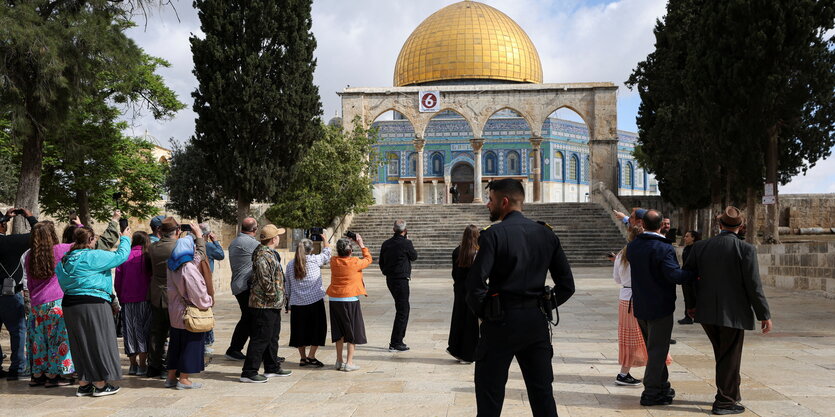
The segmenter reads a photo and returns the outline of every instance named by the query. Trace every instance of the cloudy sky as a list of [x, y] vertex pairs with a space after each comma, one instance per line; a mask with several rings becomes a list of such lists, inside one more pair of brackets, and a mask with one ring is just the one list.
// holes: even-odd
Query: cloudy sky
[[[621, 86], [618, 101], [618, 125], [621, 130], [636, 131], [635, 118], [640, 99], [622, 85], [637, 63], [652, 51], [654, 39], [652, 32], [656, 20], [664, 15], [666, 0], [481, 0], [510, 16], [528, 33], [541, 56], [545, 83], [611, 81]], [[318, 44], [315, 80], [322, 99], [325, 120], [332, 118], [341, 107], [336, 92], [349, 85], [356, 87], [392, 86], [394, 64], [401, 47], [411, 32], [427, 16], [456, 0], [426, 0], [420, 1], [394, 0], [315, 0], [313, 4], [313, 31]], [[170, 121], [155, 121], [147, 116], [132, 121], [132, 134], [142, 135], [146, 132], [166, 148], [172, 141], [183, 143], [193, 134], [195, 116], [191, 109], [191, 93], [197, 86], [192, 72], [193, 65], [188, 39], [191, 34], [201, 35], [199, 20], [191, 2], [173, 0], [174, 7], [157, 10], [129, 33], [149, 54], [167, 59], [173, 67], [159, 71], [188, 107]], [[781, 193], [808, 193], [835, 192], [835, 156], [821, 162], [805, 176], [798, 177], [781, 189]]]

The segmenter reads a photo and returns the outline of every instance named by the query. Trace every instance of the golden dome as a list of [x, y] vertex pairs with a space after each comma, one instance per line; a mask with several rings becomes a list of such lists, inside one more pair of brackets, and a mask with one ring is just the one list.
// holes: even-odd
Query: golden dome
[[394, 75], [394, 86], [403, 86], [443, 80], [486, 79], [534, 83], [542, 83], [542, 68], [538, 54], [531, 40], [519, 25], [499, 10], [479, 2], [463, 1], [448, 6], [432, 14], [418, 26], [406, 41], [397, 59]]

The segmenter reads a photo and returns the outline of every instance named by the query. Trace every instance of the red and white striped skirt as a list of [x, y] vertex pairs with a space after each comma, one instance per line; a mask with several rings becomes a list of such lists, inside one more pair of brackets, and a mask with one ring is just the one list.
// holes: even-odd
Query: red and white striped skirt
[[[623, 366], [632, 367], [639, 367], [646, 366], [648, 356], [646, 346], [643, 338], [636, 318], [629, 310], [629, 300], [619, 300], [618, 329], [619, 364]], [[666, 361], [667, 366], [672, 363], [672, 357], [668, 354]]]

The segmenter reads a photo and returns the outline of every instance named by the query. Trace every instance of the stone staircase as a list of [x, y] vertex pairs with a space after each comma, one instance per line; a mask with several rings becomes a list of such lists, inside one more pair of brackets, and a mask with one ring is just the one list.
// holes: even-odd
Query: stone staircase
[[[370, 207], [368, 211], [355, 216], [349, 229], [362, 236], [376, 262], [382, 242], [393, 235], [392, 226], [395, 219], [405, 219], [410, 237], [418, 253], [418, 260], [413, 264], [413, 268], [451, 268], [451, 252], [459, 244], [464, 228], [471, 223], [481, 228], [490, 224], [487, 208], [482, 204], [456, 204], [452, 205], [382, 205]], [[620, 250], [625, 242], [617, 226], [601, 206], [591, 203], [545, 203], [524, 205], [524, 212], [527, 217], [550, 224], [559, 237], [571, 266], [604, 266], [612, 264], [606, 258], [606, 253]]]

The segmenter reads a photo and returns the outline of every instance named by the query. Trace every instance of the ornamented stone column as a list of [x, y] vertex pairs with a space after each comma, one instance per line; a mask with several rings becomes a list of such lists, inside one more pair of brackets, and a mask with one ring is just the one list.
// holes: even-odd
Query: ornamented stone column
[[405, 195], [404, 194], [404, 181], [402, 180], [398, 180], [399, 188], [399, 204], [402, 205], [404, 204]]
[[421, 137], [416, 137], [413, 142], [417, 155], [416, 179], [416, 183], [415, 204], [424, 204], [423, 187], [424, 156], [424, 150], [425, 140]]
[[532, 149], [532, 154], [533, 162], [532, 166], [533, 180], [533, 202], [538, 203], [542, 201], [541, 190], [541, 144], [543, 140], [541, 137], [533, 137], [529, 139]]
[[474, 194], [473, 203], [483, 203], [483, 191], [481, 186], [482, 182], [482, 152], [481, 152], [484, 142], [484, 138], [474, 138], [470, 140], [471, 146], [474, 152]]
[[433, 193], [432, 200], [432, 204], [438, 204], [437, 188], [438, 180], [432, 180], [432, 187]]

